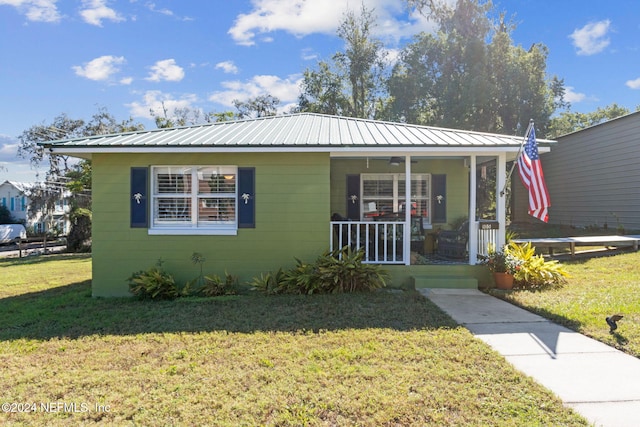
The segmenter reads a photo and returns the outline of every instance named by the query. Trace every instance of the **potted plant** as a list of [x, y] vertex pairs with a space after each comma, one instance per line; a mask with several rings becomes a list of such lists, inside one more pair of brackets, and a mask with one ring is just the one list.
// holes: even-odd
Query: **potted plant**
[[488, 267], [493, 274], [497, 289], [511, 289], [513, 286], [515, 273], [517, 272], [520, 266], [519, 259], [509, 252], [508, 249], [504, 249], [497, 251], [494, 249], [490, 249], [487, 256], [482, 256], [482, 263]]

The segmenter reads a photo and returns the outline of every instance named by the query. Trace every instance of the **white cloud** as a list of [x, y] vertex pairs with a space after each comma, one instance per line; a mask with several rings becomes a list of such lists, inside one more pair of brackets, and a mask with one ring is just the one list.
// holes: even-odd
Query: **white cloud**
[[107, 0], [83, 0], [83, 9], [79, 12], [85, 22], [89, 24], [101, 27], [103, 20], [109, 20], [115, 22], [120, 22], [126, 19], [123, 17], [114, 10], [106, 5]]
[[194, 18], [186, 17], [180, 17], [176, 15], [173, 11], [167, 8], [157, 8], [155, 3], [151, 2], [147, 2], [145, 5], [146, 8], [152, 12], [160, 14], [174, 18], [184, 21], [192, 21], [193, 19]]
[[61, 16], [57, 9], [56, 4], [57, 0], [0, 0], [0, 5], [5, 5], [12, 6], [18, 9], [19, 12], [24, 14], [29, 21], [40, 22], [58, 22], [61, 20]]
[[169, 9], [165, 8], [159, 8], [161, 9], [156, 8], [156, 4], [152, 2], [148, 2], [144, 5], [151, 11], [154, 12], [168, 16], [175, 16], [174, 12]]
[[[360, 2], [333, 2], [331, 7], [327, 7], [327, 0], [252, 0], [253, 10], [249, 12], [238, 15], [233, 25], [228, 32], [239, 45], [254, 45], [256, 36], [274, 32], [279, 30], [288, 32], [300, 37], [314, 33], [322, 33], [334, 35], [348, 9], [352, 9], [358, 14], [360, 10]], [[433, 29], [433, 24], [428, 22], [425, 17], [417, 13], [411, 13], [406, 21], [406, 11], [402, 3], [397, 0], [362, 0], [362, 4], [369, 10], [373, 10], [374, 15], [377, 19], [377, 36], [397, 39]], [[403, 16], [404, 20], [398, 20], [396, 16]], [[273, 37], [268, 37], [266, 41], [271, 41]]]
[[133, 82], [133, 78], [131, 77], [127, 77], [120, 79], [119, 83], [123, 85], [129, 85]]
[[625, 85], [632, 89], [640, 89], [640, 78], [638, 78], [634, 80], [628, 80]]
[[15, 139], [5, 135], [0, 135], [0, 165], [5, 165], [9, 163], [17, 160], [18, 143]]
[[94, 59], [89, 62], [84, 64], [84, 66], [73, 66], [72, 68], [77, 75], [91, 80], [100, 81], [104, 81], [109, 79], [113, 75], [120, 71], [119, 65], [123, 64], [125, 62], [125, 58], [106, 55]]
[[153, 119], [151, 112], [152, 109], [156, 115], [162, 115], [165, 108], [169, 116], [174, 116], [176, 109], [187, 108], [194, 111], [194, 105], [198, 99], [195, 94], [185, 94], [179, 99], [174, 98], [172, 95], [164, 93], [160, 91], [147, 91], [143, 96], [140, 102], [134, 102], [126, 105], [130, 110], [130, 114], [134, 117]]
[[577, 29], [569, 36], [573, 41], [574, 46], [578, 49], [578, 55], [592, 55], [601, 52], [610, 44], [610, 40], [607, 36], [609, 32], [611, 23], [609, 19], [591, 23], [590, 23], [579, 29]]
[[317, 52], [312, 48], [304, 48], [301, 53], [301, 58], [306, 61], [316, 60], [319, 56]]
[[565, 89], [564, 100], [571, 103], [577, 103], [582, 101], [586, 99], [587, 97], [585, 94], [581, 93], [575, 92], [573, 87], [569, 86], [568, 85]]
[[239, 71], [238, 67], [232, 62], [234, 61], [224, 61], [215, 65], [215, 69], [222, 69], [225, 73], [232, 74], [237, 74]]
[[228, 81], [220, 83], [226, 90], [215, 92], [209, 96], [209, 100], [232, 108], [234, 99], [242, 101], [264, 95], [271, 95], [278, 98], [283, 103], [291, 103], [296, 101], [300, 93], [300, 86], [302, 79], [299, 75], [292, 75], [285, 79], [276, 76], [268, 75], [257, 75], [250, 80], [245, 82], [235, 81]]
[[185, 73], [183, 68], [177, 65], [175, 59], [167, 59], [165, 60], [157, 61], [155, 65], [151, 66], [151, 72], [149, 76], [146, 80], [157, 82], [162, 81], [181, 81], [184, 77]]

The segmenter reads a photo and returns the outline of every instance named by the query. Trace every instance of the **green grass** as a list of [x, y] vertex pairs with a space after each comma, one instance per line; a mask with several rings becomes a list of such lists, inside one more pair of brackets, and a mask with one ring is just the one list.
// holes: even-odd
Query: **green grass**
[[[567, 283], [563, 287], [534, 291], [519, 290], [506, 292], [499, 292], [495, 294], [529, 310], [640, 358], [640, 268], [640, 252], [625, 252], [617, 255], [562, 261], [570, 276]], [[605, 318], [613, 314], [621, 314], [625, 317], [618, 323], [619, 327], [614, 333], [610, 333]]]
[[[313, 296], [242, 296], [219, 298], [180, 299], [168, 302], [139, 301], [131, 299], [98, 299], [90, 297], [90, 259], [81, 255], [0, 261], [0, 269], [10, 284], [1, 286], [0, 313], [0, 388], [3, 402], [36, 403], [36, 413], [0, 413], [1, 425], [140, 425], [295, 426], [348, 425], [371, 426], [476, 425], [586, 425], [585, 420], [563, 406], [555, 396], [512, 368], [506, 361], [420, 295], [411, 292]], [[67, 404], [67, 411], [45, 412], [40, 403]]]

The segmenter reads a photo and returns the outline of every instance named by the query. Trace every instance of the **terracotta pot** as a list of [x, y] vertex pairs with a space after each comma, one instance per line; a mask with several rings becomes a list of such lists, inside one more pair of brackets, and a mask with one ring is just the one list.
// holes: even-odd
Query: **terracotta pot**
[[514, 282], [514, 275], [509, 273], [499, 272], [494, 272], [494, 278], [496, 285], [497, 289], [512, 289]]

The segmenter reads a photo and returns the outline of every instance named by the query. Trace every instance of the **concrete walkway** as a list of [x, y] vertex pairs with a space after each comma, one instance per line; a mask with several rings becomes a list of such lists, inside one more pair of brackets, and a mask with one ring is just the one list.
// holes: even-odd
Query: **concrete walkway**
[[[434, 289], [419, 289], [422, 293], [460, 324], [467, 328], [478, 338], [486, 342], [519, 370], [556, 394], [563, 402], [595, 425], [611, 427], [640, 426], [640, 360], [604, 344], [549, 321], [511, 304], [476, 290]], [[608, 328], [603, 318], [603, 328]], [[621, 324], [619, 331], [625, 327]]]

